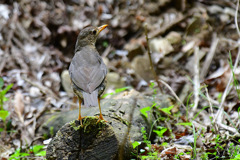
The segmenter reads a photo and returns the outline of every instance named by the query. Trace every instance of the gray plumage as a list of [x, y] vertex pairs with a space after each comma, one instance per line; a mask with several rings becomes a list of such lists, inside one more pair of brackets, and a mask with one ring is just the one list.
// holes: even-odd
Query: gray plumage
[[81, 90], [82, 94], [80, 95], [76, 94], [80, 97], [79, 98], [83, 99], [83, 105], [87, 107], [92, 106], [97, 106], [98, 104], [98, 88], [105, 78], [107, 73], [107, 68], [99, 54], [96, 49], [96, 48], [90, 45], [86, 46], [81, 48], [81, 50], [76, 52], [74, 56], [70, 65], [69, 70], [70, 76], [74, 85], [79, 89]]

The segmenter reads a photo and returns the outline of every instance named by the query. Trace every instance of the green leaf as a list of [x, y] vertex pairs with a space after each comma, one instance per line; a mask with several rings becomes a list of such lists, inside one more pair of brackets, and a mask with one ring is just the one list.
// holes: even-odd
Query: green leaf
[[119, 93], [126, 90], [132, 88], [128, 86], [126, 87], [115, 89], [115, 93]]
[[150, 82], [150, 83], [149, 87], [153, 89], [154, 85], [155, 85], [154, 82]]
[[175, 106], [172, 106], [174, 105], [170, 106], [166, 108], [161, 108], [162, 111], [168, 114], [171, 114], [170, 110], [171, 112], [171, 109]]
[[109, 42], [105, 41], [104, 40], [103, 45], [106, 49], [108, 47], [108, 43]]
[[158, 127], [157, 126], [158, 130], [153, 130], [153, 132], [155, 132], [159, 137], [163, 137], [163, 135], [167, 130], [167, 128], [159, 126]]
[[160, 145], [163, 146], [167, 146], [169, 144], [166, 142], [164, 142]]
[[107, 93], [102, 96], [102, 98], [104, 98], [110, 95], [115, 95], [113, 94], [119, 93], [126, 90], [132, 88], [128, 86], [126, 87], [115, 89], [115, 91], [111, 93]]
[[237, 159], [235, 158], [240, 159], [240, 154], [237, 155], [233, 158]]
[[151, 107], [147, 106], [149, 107], [147, 107], [140, 109], [141, 114], [143, 114], [147, 119], [148, 117], [148, 113], [146, 112], [151, 110]]
[[103, 95], [102, 98], [104, 98], [110, 95], [113, 95], [115, 93], [107, 93]]
[[42, 151], [41, 151], [35, 154], [37, 156], [46, 156], [46, 151], [44, 150]]
[[4, 122], [9, 115], [9, 112], [5, 110], [0, 110], [0, 120], [1, 118]]
[[133, 149], [134, 149], [142, 143], [140, 142], [136, 141], [132, 143]]
[[0, 90], [1, 90], [4, 84], [3, 78], [1, 76], [0, 78]]
[[192, 123], [190, 122], [185, 122], [183, 123], [176, 123], [176, 125], [191, 126], [192, 126]]
[[0, 128], [0, 132], [1, 132], [5, 129], [2, 128]]
[[27, 153], [22, 153], [21, 154], [20, 149], [17, 149], [14, 154], [10, 156], [10, 160], [14, 160], [19, 159], [22, 157], [28, 156], [31, 154]]
[[35, 145], [31, 148], [33, 148], [33, 152], [36, 153], [43, 149], [44, 146], [42, 145]]
[[9, 84], [3, 91], [2, 89], [2, 94], [4, 95], [12, 88], [13, 84]]
[[9, 98], [5, 97], [3, 97], [3, 102], [5, 102], [9, 100]]

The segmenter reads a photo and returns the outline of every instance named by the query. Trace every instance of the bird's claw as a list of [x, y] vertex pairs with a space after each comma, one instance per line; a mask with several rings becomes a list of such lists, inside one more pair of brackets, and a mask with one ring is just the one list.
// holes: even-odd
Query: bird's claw
[[98, 120], [96, 124], [100, 122], [102, 120], [106, 122], [109, 122], [107, 121], [103, 118], [102, 114], [98, 115], [100, 116], [95, 116], [98, 117]]
[[80, 122], [81, 126], [83, 126], [82, 119], [86, 117], [83, 117], [79, 116], [78, 119]]

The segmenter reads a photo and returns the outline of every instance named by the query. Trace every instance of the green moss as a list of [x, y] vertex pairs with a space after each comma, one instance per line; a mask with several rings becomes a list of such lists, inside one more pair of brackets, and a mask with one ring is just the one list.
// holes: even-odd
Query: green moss
[[74, 120], [70, 122], [69, 123], [73, 128], [75, 131], [79, 130], [81, 126], [81, 125], [76, 126], [76, 125], [75, 121], [77, 120]]
[[50, 134], [52, 138], [54, 135], [54, 127], [52, 125], [50, 128]]
[[105, 126], [106, 125], [104, 121], [100, 121], [98, 124], [97, 121], [100, 120], [96, 117], [92, 116], [88, 116], [88, 117], [83, 118], [82, 123], [83, 121], [83, 126], [81, 126], [82, 125], [76, 123], [76, 120], [74, 120], [68, 123], [74, 128], [75, 132], [76, 131], [80, 129], [82, 127], [83, 127], [84, 130], [82, 131], [85, 133], [91, 133], [95, 132], [97, 134], [102, 134], [100, 133], [99, 133]]

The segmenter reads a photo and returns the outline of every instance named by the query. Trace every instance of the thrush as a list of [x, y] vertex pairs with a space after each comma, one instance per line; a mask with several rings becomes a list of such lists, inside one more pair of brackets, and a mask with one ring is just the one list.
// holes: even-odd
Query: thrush
[[81, 106], [89, 107], [94, 106], [99, 106], [100, 115], [99, 116], [99, 121], [104, 119], [102, 115], [100, 103], [100, 97], [104, 90], [106, 85], [106, 81], [105, 80], [107, 72], [107, 68], [97, 50], [95, 46], [96, 41], [98, 36], [101, 31], [107, 27], [107, 25], [103, 25], [99, 27], [92, 27], [92, 26], [84, 28], [79, 34], [77, 40], [75, 47], [75, 54], [72, 60], [69, 68], [69, 72], [72, 83], [74, 93], [75, 93], [78, 98], [79, 102], [79, 114], [78, 118], [82, 126], [82, 121], [83, 117], [81, 115]]

